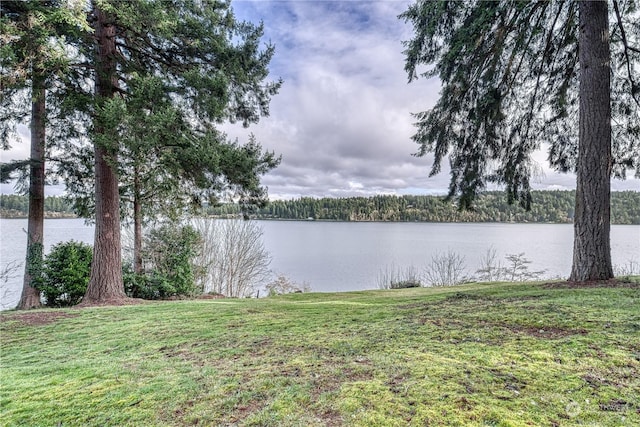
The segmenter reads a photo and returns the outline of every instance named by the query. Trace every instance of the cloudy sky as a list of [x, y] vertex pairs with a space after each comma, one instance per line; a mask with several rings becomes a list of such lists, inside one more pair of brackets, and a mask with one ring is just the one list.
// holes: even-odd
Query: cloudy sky
[[[411, 28], [397, 17], [410, 3], [406, 0], [364, 1], [300, 0], [296, 1], [239, 0], [232, 2], [238, 18], [254, 22], [263, 21], [265, 26], [265, 40], [275, 44], [276, 52], [270, 68], [273, 79], [280, 77], [284, 80], [281, 92], [272, 99], [270, 116], [247, 130], [238, 125], [226, 125], [223, 130], [243, 143], [252, 132], [264, 148], [283, 155], [281, 165], [262, 179], [272, 199], [285, 199], [303, 196], [330, 197], [382, 194], [441, 194], [446, 192], [449, 179], [446, 169], [436, 177], [428, 178], [432, 157], [413, 157], [418, 147], [410, 138], [414, 131], [411, 113], [425, 110], [434, 105], [439, 93], [439, 81], [420, 79], [408, 85], [405, 71], [402, 41], [411, 38]], [[575, 176], [552, 173], [546, 166], [544, 152], [535, 157], [545, 173], [534, 185], [540, 189], [575, 189]], [[639, 180], [623, 181], [613, 180], [613, 189], [640, 189]], [[28, 150], [26, 140], [11, 157], [4, 153], [3, 158], [26, 156]]]
[[[428, 178], [432, 157], [413, 157], [418, 147], [410, 138], [415, 130], [411, 113], [426, 110], [435, 104], [440, 90], [438, 79], [420, 79], [409, 84], [405, 73], [402, 41], [411, 38], [411, 27], [396, 17], [411, 3], [406, 0], [372, 1], [243, 1], [233, 2], [237, 17], [255, 22], [262, 20], [265, 26], [265, 39], [275, 43], [276, 51], [271, 68], [271, 75], [285, 79], [280, 94], [273, 98], [270, 117], [247, 130], [236, 127], [226, 127], [227, 133], [243, 141], [251, 131], [265, 148], [281, 153], [283, 158], [281, 166], [263, 178], [272, 198], [288, 198], [304, 196], [331, 197], [380, 194], [441, 194], [447, 191], [449, 176], [446, 169], [436, 177]], [[546, 166], [546, 154], [541, 152], [535, 157], [545, 174], [534, 185], [541, 189], [575, 189], [575, 176], [555, 173]], [[613, 189], [639, 189], [639, 182], [613, 180]]]

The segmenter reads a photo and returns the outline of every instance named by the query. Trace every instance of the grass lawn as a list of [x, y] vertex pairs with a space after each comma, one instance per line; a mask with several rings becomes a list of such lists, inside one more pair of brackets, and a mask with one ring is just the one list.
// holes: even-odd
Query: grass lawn
[[449, 288], [290, 295], [266, 299], [171, 301], [129, 306], [5, 313], [0, 315], [0, 424], [14, 426], [182, 426], [186, 425], [241, 426], [468, 426], [640, 426], [640, 279], [628, 283], [606, 283], [578, 288], [532, 284], [475, 284]]

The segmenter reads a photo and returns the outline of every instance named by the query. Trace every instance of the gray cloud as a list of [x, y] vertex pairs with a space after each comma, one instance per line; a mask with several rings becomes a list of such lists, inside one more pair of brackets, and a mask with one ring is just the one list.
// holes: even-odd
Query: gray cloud
[[[410, 139], [414, 131], [411, 113], [428, 107], [434, 103], [439, 89], [437, 82], [423, 80], [409, 86], [403, 69], [402, 40], [409, 36], [406, 27], [395, 17], [406, 8], [406, 2], [241, 2], [236, 4], [237, 16], [250, 20], [263, 20], [267, 38], [276, 44], [276, 54], [273, 61], [272, 74], [285, 80], [281, 93], [274, 98], [271, 105], [271, 116], [248, 130], [228, 126], [224, 129], [232, 136], [245, 140], [249, 132], [254, 133], [263, 146], [282, 154], [283, 161], [280, 167], [263, 179], [273, 198], [308, 196], [341, 196], [384, 193], [397, 193], [425, 186], [430, 159], [411, 157], [418, 147]], [[448, 177], [431, 182], [444, 190]]]
[[[361, 2], [343, 1], [244, 1], [235, 3], [238, 18], [264, 22], [266, 38], [276, 45], [276, 53], [272, 65], [273, 78], [282, 77], [285, 82], [280, 94], [272, 100], [271, 116], [248, 130], [228, 126], [224, 129], [231, 135], [245, 141], [249, 132], [253, 132], [264, 147], [283, 154], [282, 165], [263, 178], [272, 198], [287, 198], [305, 196], [348, 196], [352, 195], [446, 193], [449, 179], [447, 164], [439, 175], [428, 178], [432, 157], [417, 158], [410, 155], [418, 150], [411, 137], [415, 130], [411, 113], [426, 110], [435, 104], [440, 90], [438, 79], [420, 79], [409, 85], [405, 74], [402, 41], [411, 37], [411, 29], [396, 17], [406, 8], [410, 1]], [[540, 152], [535, 156], [543, 175], [534, 181], [534, 188], [566, 189], [575, 188], [575, 175], [556, 173], [546, 165], [546, 153]], [[611, 182], [614, 189], [638, 188], [638, 180], [615, 181]]]

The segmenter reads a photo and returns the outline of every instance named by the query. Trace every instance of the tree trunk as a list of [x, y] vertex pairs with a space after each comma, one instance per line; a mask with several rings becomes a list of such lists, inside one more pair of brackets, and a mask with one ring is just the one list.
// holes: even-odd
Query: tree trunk
[[[94, 119], [94, 134], [96, 219], [93, 259], [89, 284], [82, 304], [117, 302], [126, 298], [122, 276], [120, 217], [117, 166], [117, 144], [112, 142], [117, 136], [112, 126], [107, 126], [99, 119]], [[97, 41], [96, 62], [96, 96], [99, 106], [101, 101], [114, 97], [117, 87], [116, 66], [115, 27], [104, 12], [94, 5], [96, 17], [95, 26], [95, 37]]]
[[134, 228], [134, 272], [138, 275], [143, 273], [142, 253], [142, 211], [139, 169], [136, 164], [134, 167], [134, 198], [133, 202]]
[[22, 293], [17, 309], [24, 309], [38, 308], [41, 304], [40, 292], [35, 286], [42, 275], [43, 251], [44, 209], [45, 196], [44, 192], [45, 178], [45, 125], [46, 109], [44, 80], [40, 77], [35, 76], [40, 73], [34, 72], [32, 91], [31, 138], [29, 196], [29, 208], [27, 232], [27, 251]]
[[574, 246], [572, 271], [569, 281], [584, 281], [609, 279], [613, 277], [610, 248], [610, 182], [612, 162], [611, 145], [610, 68], [610, 56], [608, 18], [608, 5], [606, 0], [582, 0], [579, 6], [580, 33], [579, 38], [580, 85], [579, 92], [580, 103], [579, 128], [579, 149], [577, 165], [577, 181], [574, 229]]

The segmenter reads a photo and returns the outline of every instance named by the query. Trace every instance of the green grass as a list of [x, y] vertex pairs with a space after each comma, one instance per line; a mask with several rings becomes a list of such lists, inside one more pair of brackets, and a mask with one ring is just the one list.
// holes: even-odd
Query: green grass
[[550, 287], [540, 284], [476, 284], [450, 288], [293, 295], [257, 300], [208, 300], [163, 302], [132, 306], [44, 311], [34, 314], [67, 313], [44, 325], [28, 325], [20, 313], [1, 314], [0, 424], [13, 426], [144, 425], [365, 426], [505, 426], [640, 425], [640, 281], [617, 287], [597, 286], [585, 288]]

